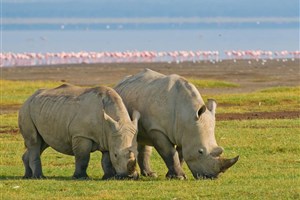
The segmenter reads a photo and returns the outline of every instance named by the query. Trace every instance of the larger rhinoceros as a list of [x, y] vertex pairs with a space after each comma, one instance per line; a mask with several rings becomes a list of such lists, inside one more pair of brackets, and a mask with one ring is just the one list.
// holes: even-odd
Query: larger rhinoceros
[[[137, 178], [136, 161], [135, 157], [137, 146], [136, 138], [137, 134], [137, 123], [139, 116], [138, 112], [134, 110], [132, 122], [122, 99], [112, 88], [105, 87], [85, 88], [65, 84], [53, 89], [41, 89], [36, 92], [24, 103], [19, 112], [19, 125], [20, 131], [25, 141], [25, 145], [27, 149], [22, 158], [25, 168], [25, 173], [24, 178], [43, 178], [40, 156], [45, 149], [49, 146], [61, 153], [75, 156], [75, 171], [72, 178], [81, 179], [89, 178], [86, 172], [90, 157], [90, 153], [99, 150], [103, 153], [102, 158], [102, 165], [104, 172], [103, 178], [110, 178], [114, 176], [120, 178], [128, 177]], [[109, 165], [107, 160], [111, 161]]]
[[135, 109], [140, 112], [141, 116], [139, 121], [138, 138], [138, 161], [142, 175], [149, 176], [157, 176], [150, 168], [149, 160], [153, 145], [163, 159], [168, 168], [167, 177], [174, 178], [185, 179], [186, 176], [182, 169], [182, 164], [184, 160], [195, 178], [216, 178], [219, 173], [223, 172], [237, 162], [238, 156], [232, 159], [225, 159], [220, 157], [224, 149], [218, 146], [214, 136], [215, 122], [216, 102], [209, 99], [207, 107], [195, 86], [182, 77], [175, 75], [166, 76], [151, 70], [147, 69], [135, 75], [126, 78], [119, 83], [115, 88], [122, 98], [130, 114]]

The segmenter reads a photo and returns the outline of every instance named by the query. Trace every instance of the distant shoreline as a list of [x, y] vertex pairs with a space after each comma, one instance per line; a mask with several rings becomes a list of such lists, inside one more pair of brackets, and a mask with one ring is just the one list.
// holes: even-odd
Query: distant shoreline
[[300, 21], [297, 17], [242, 17], [244, 18], [238, 17], [155, 17], [133, 18], [79, 18], [67, 17], [53, 18], [49, 17], [45, 18], [29, 18], [25, 17], [23, 18], [2, 18], [2, 30], [61, 30], [125, 30], [145, 30], [182, 29], [180, 30], [189, 29], [217, 29], [240, 28], [253, 28], [257, 29], [272, 28], [298, 28]]
[[75, 18], [71, 17], [63, 18], [53, 18], [47, 17], [49, 18], [2, 18], [2, 25], [13, 24], [103, 24], [107, 23], [116, 24], [137, 24], [135, 23], [142, 24], [181, 24], [186, 23], [190, 24], [201, 23], [205, 23], [209, 24], [218, 23], [224, 24], [229, 23], [254, 23], [258, 24], [263, 23], [273, 23], [277, 24], [288, 23], [298, 23], [300, 22], [299, 18], [295, 17], [243, 17], [245, 18], [237, 17], [157, 17], [135, 18]]

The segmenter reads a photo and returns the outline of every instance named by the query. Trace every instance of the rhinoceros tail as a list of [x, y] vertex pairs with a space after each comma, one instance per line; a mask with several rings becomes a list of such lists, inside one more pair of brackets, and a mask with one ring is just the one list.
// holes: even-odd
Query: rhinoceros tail
[[42, 91], [43, 90], [39, 90], [33, 94], [23, 105], [19, 111], [18, 120], [18, 124], [20, 132], [24, 139], [25, 143], [25, 147], [27, 148], [31, 145], [35, 144], [37, 142], [38, 134], [39, 134], [37, 129], [32, 119], [31, 114], [30, 108], [32, 101], [32, 99]]

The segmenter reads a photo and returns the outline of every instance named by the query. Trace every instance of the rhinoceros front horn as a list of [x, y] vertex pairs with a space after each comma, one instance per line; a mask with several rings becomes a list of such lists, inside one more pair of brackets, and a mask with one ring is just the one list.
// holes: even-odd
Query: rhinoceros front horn
[[226, 170], [232, 166], [238, 161], [239, 157], [239, 156], [234, 157], [236, 158], [228, 159], [222, 159], [221, 162], [221, 172], [225, 172]]

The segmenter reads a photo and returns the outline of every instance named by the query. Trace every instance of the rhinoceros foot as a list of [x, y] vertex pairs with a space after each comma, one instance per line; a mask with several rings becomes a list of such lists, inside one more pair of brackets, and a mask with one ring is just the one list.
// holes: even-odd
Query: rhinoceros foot
[[102, 180], [106, 180], [113, 179], [115, 178], [115, 174], [105, 174], [102, 176]]
[[44, 179], [47, 178], [43, 175], [37, 176], [26, 176], [26, 175], [21, 178], [26, 179]]
[[88, 175], [81, 176], [79, 175], [74, 175], [73, 174], [72, 179], [77, 180], [89, 180], [90, 179]]

